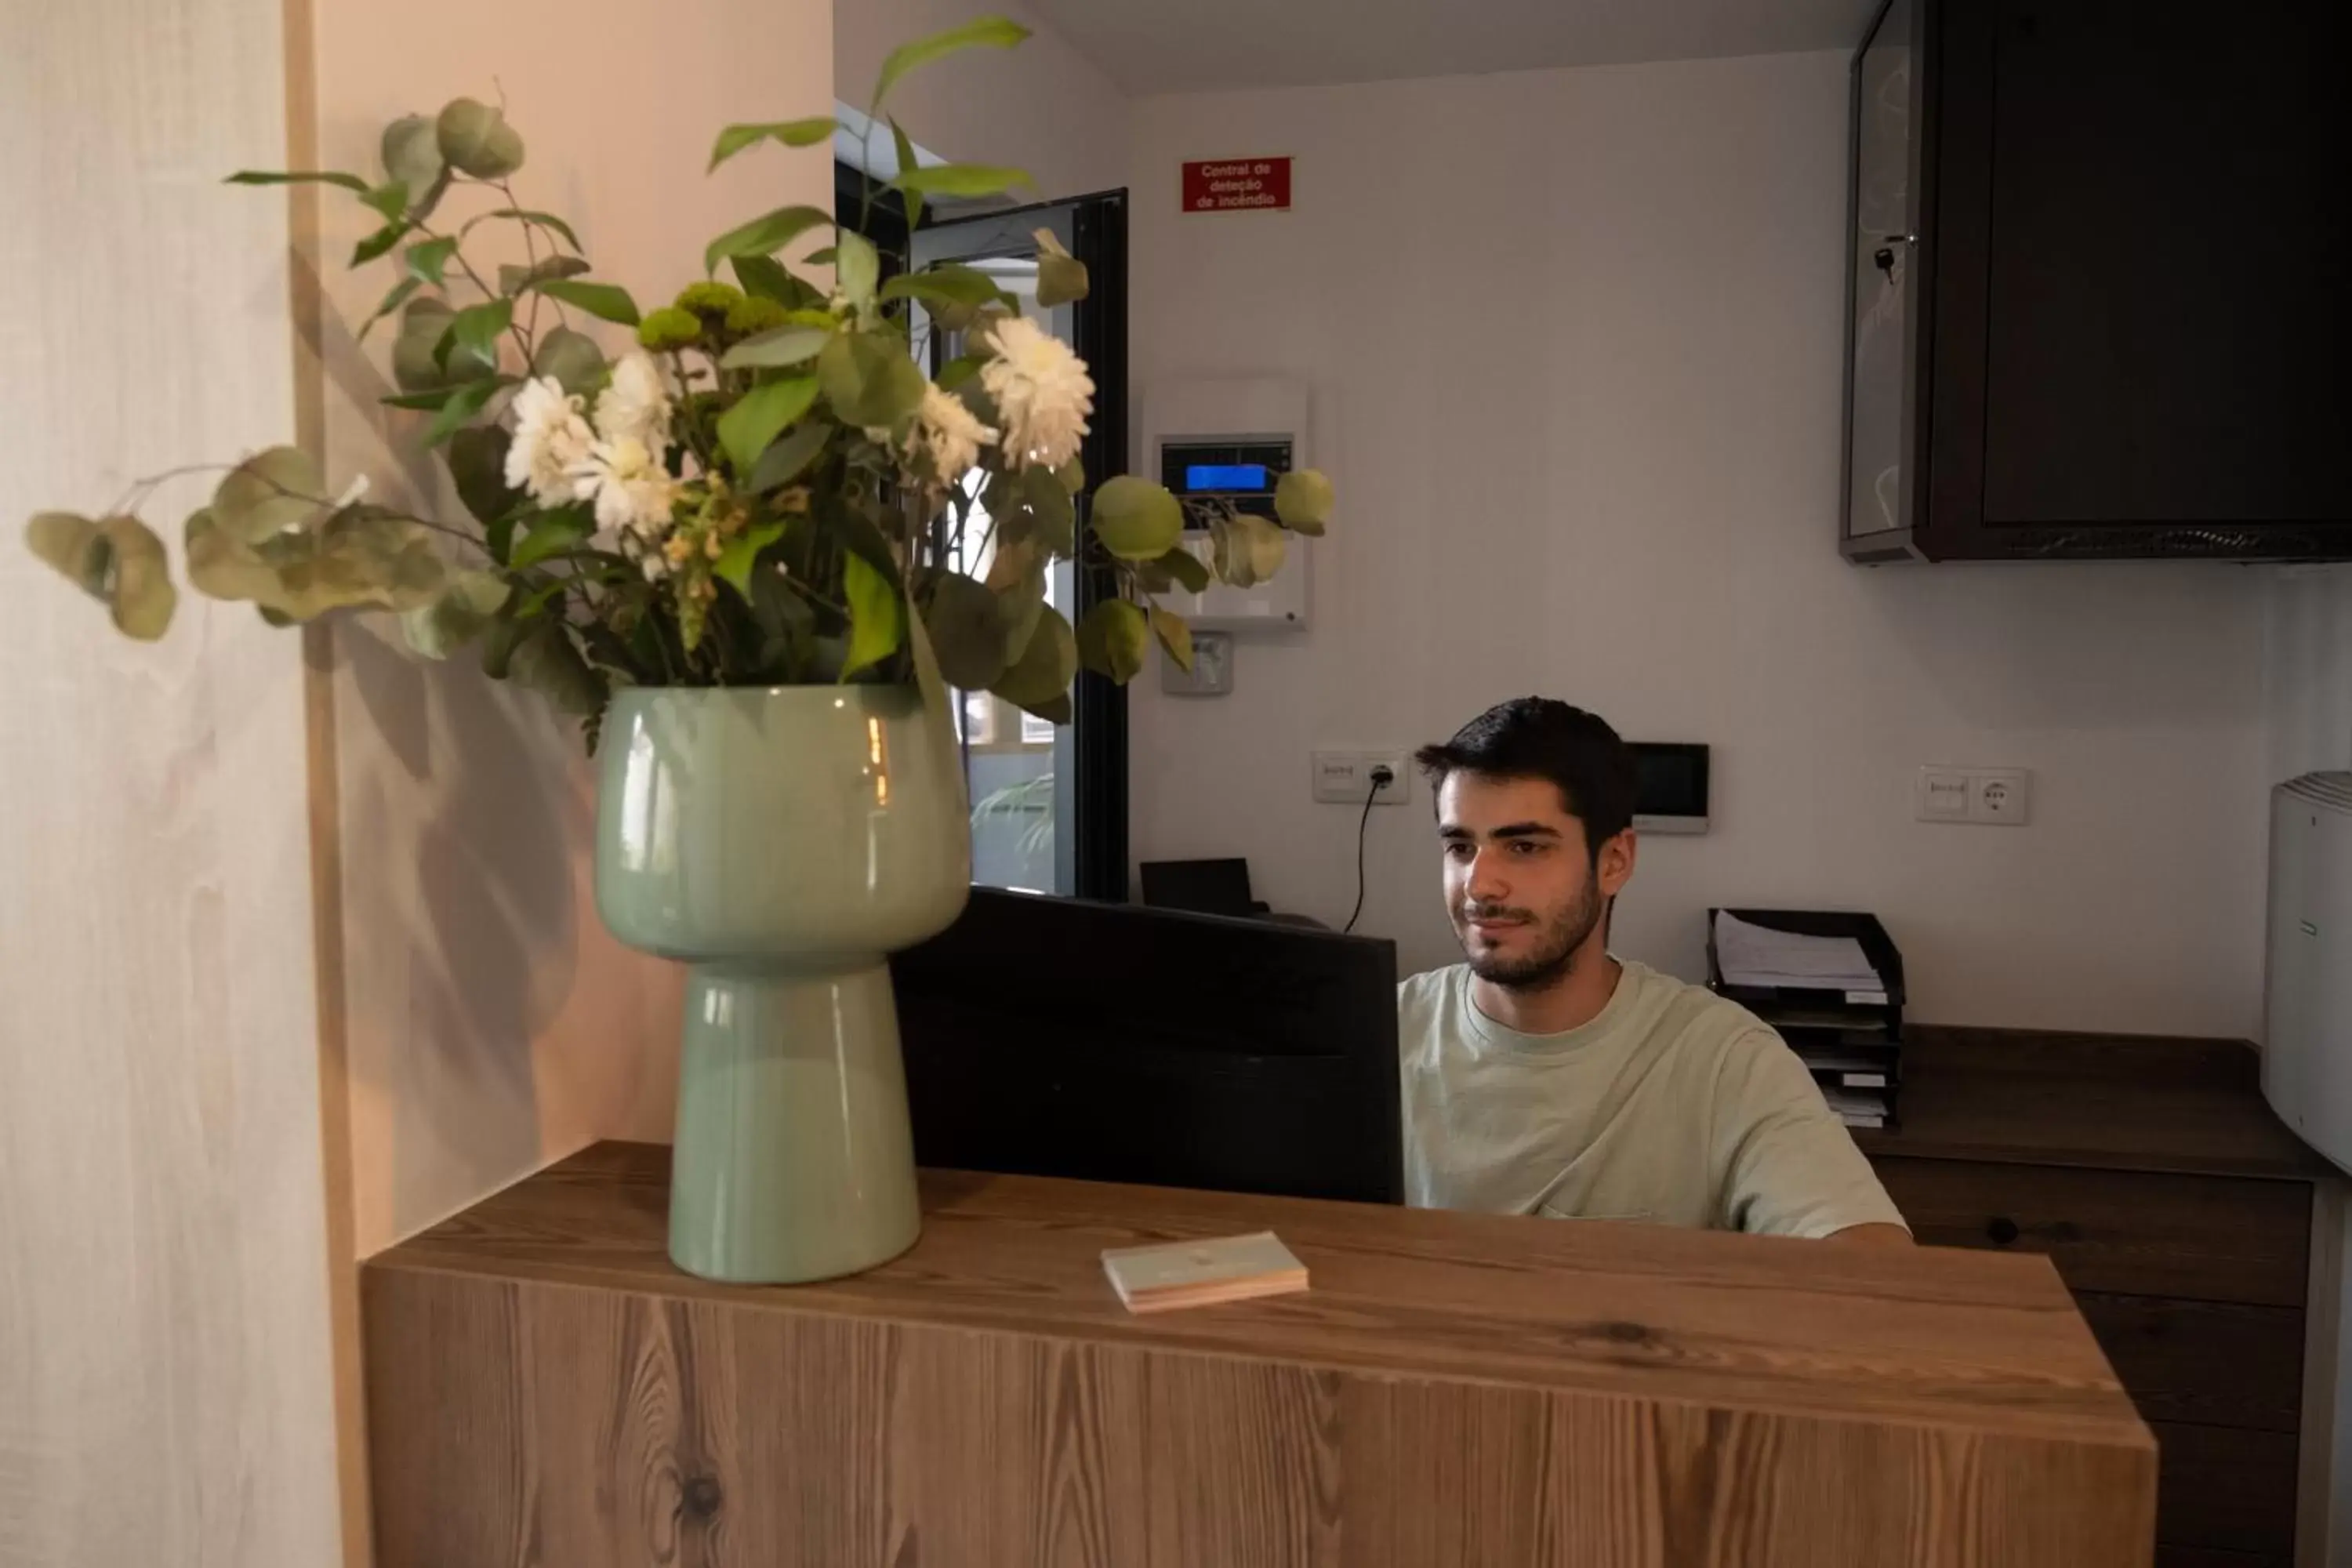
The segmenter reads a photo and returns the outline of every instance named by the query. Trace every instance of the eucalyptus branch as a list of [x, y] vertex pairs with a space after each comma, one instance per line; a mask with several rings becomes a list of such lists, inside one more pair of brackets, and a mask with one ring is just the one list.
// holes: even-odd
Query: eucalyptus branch
[[107, 509], [107, 515], [120, 515], [134, 504], [142, 504], [156, 488], [172, 479], [200, 473], [229, 472], [238, 466], [235, 464], [208, 463], [182, 466], [154, 475], [134, 479], [114, 503]]
[[[482, 278], [464, 254], [461, 237], [452, 237], [437, 232], [422, 220], [415, 220], [417, 230], [425, 235], [428, 240], [451, 239], [451, 257], [485, 297], [486, 302], [504, 297]], [[531, 341], [510, 318], [507, 332], [514, 339], [522, 358], [521, 369], [527, 376], [532, 366]]]
[[[528, 290], [531, 297], [528, 323], [524, 328], [526, 369], [530, 368], [531, 362], [530, 345], [536, 342], [538, 313], [541, 293], [536, 288]], [[538, 264], [534, 236], [535, 225], [528, 220], [518, 220], [522, 231], [528, 268], [535, 274]], [[520, 210], [520, 203], [512, 190], [510, 177], [502, 177], [496, 185], [505, 197], [509, 209]]]

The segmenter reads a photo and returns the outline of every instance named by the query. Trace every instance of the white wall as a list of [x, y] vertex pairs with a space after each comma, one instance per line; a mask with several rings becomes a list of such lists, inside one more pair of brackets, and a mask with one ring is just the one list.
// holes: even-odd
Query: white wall
[[2272, 589], [2268, 670], [2272, 745], [2270, 773], [2278, 780], [2307, 772], [2352, 768], [2352, 566], [2287, 567], [2276, 573]]
[[[290, 438], [294, 419], [283, 195], [223, 188], [223, 174], [287, 158], [279, 0], [118, 0], [107, 5], [10, 5], [0, 68], [0, 1561], [12, 1568], [318, 1568], [339, 1560], [304, 747], [301, 647], [242, 609], [184, 598], [169, 637], [152, 647], [121, 640], [98, 607], [22, 552], [17, 531], [35, 509], [103, 509], [132, 478]], [[199, 478], [168, 484], [143, 514], [169, 540], [211, 486]]]
[[[673, 1111], [681, 972], [613, 942], [594, 912], [590, 865], [594, 789], [575, 731], [529, 693], [491, 685], [470, 656], [436, 668], [410, 658], [389, 625], [345, 622], [335, 638], [333, 745], [340, 781], [344, 1065], [349, 1082], [353, 1247], [362, 1258], [599, 1137], [667, 1138]], [[723, 124], [824, 113], [834, 102], [830, 5], [810, 0], [751, 6], [714, 0], [668, 9], [644, 45], [659, 50], [657, 71], [626, 38], [646, 19], [626, 5], [515, 0], [487, 9], [456, 0], [418, 0], [398, 7], [320, 0], [315, 49], [320, 153], [328, 166], [372, 169], [382, 125], [461, 94], [503, 99], [529, 149], [517, 195], [572, 221], [601, 278], [624, 284], [647, 310], [698, 275], [703, 243], [759, 212], [794, 203], [832, 204], [830, 150], [759, 149], [705, 177], [709, 143]], [[395, 276], [384, 263], [354, 275], [341, 265], [371, 216], [340, 199], [328, 205], [326, 323], [320, 340], [330, 480], [366, 471], [382, 486], [432, 489], [440, 464], [414, 457], [422, 417], [383, 409], [389, 333], [362, 348], [350, 336]], [[467, 246], [478, 265], [521, 256]], [[457, 193], [448, 211], [501, 204]], [[443, 514], [463, 520], [453, 496], [440, 494]], [[628, 334], [597, 329], [616, 352]]]
[[[1262, 899], [1338, 923], [1353, 902], [1355, 810], [1310, 803], [1306, 752], [1315, 743], [1412, 744], [1443, 737], [1491, 701], [1536, 690], [1594, 707], [1633, 739], [1706, 741], [1716, 748], [1715, 832], [1699, 839], [1650, 838], [1618, 924], [1620, 950], [1696, 976], [1708, 903], [1869, 908], [1882, 914], [1909, 959], [1914, 1016], [1938, 1022], [2242, 1036], [2258, 1022], [2265, 757], [2263, 574], [2200, 563], [1852, 569], [1837, 557], [1846, 60], [1815, 54], [1140, 100], [1133, 171], [1134, 379], [1143, 399], [1160, 376], [1280, 372], [1307, 378], [1319, 399], [1316, 456], [1337, 479], [1342, 507], [1314, 563], [1312, 630], [1293, 641], [1244, 645], [1231, 698], [1165, 699], [1149, 672], [1132, 698], [1132, 830], [1136, 857], [1246, 854]], [[1366, 930], [1397, 937], [1408, 970], [1452, 961], [1425, 790], [1372, 816]], [[2033, 825], [2015, 831], [1914, 823], [1912, 777], [1927, 762], [2032, 768]], [[1297, 209], [1288, 215], [1181, 215], [1175, 190], [1181, 159], [1293, 153]]]
[[896, 115], [916, 142], [952, 161], [1015, 166], [1026, 170], [1037, 183], [1036, 197], [1062, 197], [1116, 188], [1128, 180], [1129, 104], [1109, 78], [1070, 47], [1043, 20], [1018, 4], [989, 4], [984, 0], [836, 0], [833, 18], [833, 65], [838, 97], [861, 109], [866, 104], [883, 62], [893, 48], [986, 15], [1005, 16], [1034, 30], [1031, 38], [1012, 50], [973, 49], [958, 54], [901, 79], [885, 110]]

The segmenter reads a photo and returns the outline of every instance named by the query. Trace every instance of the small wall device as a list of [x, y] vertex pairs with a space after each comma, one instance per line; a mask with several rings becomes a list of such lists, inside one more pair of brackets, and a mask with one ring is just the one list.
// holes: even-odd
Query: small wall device
[[1632, 746], [1637, 767], [1637, 793], [1633, 826], [1643, 832], [1664, 834], [1705, 834], [1709, 828], [1709, 748], [1705, 744], [1634, 742]]
[[[1168, 381], [1146, 388], [1142, 414], [1143, 465], [1139, 471], [1156, 476], [1178, 497], [1228, 500], [1243, 512], [1272, 518], [1274, 491], [1283, 474], [1308, 465], [1308, 395], [1305, 384], [1278, 377]], [[1241, 590], [1217, 582], [1197, 596], [1178, 591], [1163, 596], [1168, 605], [1201, 629], [1236, 632], [1305, 630], [1307, 622], [1312, 540], [1290, 533], [1284, 567], [1271, 581]], [[1208, 561], [1213, 542], [1207, 530], [1187, 529], [1183, 546]]]

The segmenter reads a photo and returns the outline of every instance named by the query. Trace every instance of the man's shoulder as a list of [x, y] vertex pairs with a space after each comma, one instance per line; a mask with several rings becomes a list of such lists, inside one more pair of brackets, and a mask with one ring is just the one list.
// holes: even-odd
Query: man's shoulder
[[1412, 975], [1397, 984], [1399, 1041], [1408, 1058], [1431, 1050], [1449, 1031], [1462, 1006], [1468, 973], [1467, 964], [1455, 964]]
[[1761, 1046], [1781, 1046], [1773, 1029], [1744, 1006], [1705, 987], [1664, 973], [1633, 961], [1624, 961], [1627, 971], [1635, 976], [1643, 989], [1643, 1012], [1652, 1021], [1653, 1037], [1673, 1039], [1680, 1047], [1724, 1058]]

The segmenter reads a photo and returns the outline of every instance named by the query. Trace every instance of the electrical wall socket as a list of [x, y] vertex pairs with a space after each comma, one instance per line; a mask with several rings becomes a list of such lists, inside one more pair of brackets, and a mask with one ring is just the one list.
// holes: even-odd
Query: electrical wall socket
[[[1411, 763], [1406, 752], [1397, 751], [1319, 749], [1311, 752], [1311, 781], [1313, 798], [1318, 802], [1363, 805], [1369, 797], [1381, 805], [1403, 805], [1411, 796]], [[1382, 765], [1390, 769], [1392, 779], [1373, 796], [1372, 772]]]
[[1915, 792], [1915, 816], [1919, 821], [1967, 823], [1997, 826], [2024, 826], [2029, 819], [2031, 773], [2021, 769], [1930, 765], [1920, 768]]

